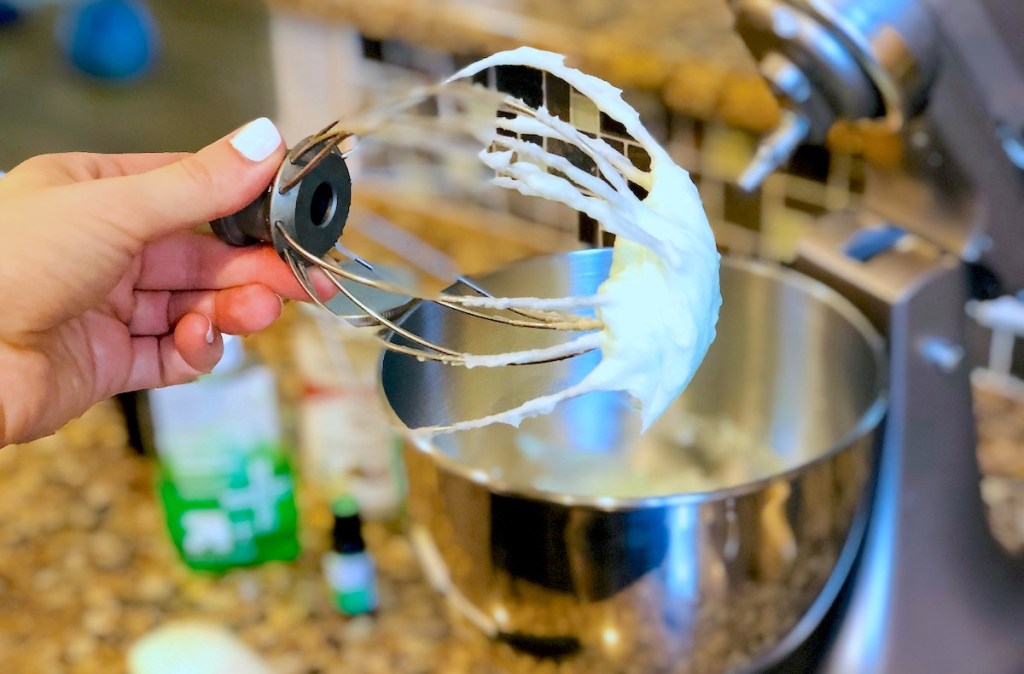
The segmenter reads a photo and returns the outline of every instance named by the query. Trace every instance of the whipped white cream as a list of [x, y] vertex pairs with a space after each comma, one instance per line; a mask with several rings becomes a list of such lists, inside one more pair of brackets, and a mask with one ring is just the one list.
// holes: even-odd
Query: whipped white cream
[[[510, 119], [497, 118], [480, 158], [497, 173], [494, 183], [524, 194], [558, 201], [595, 218], [605, 229], [617, 235], [610, 275], [593, 298], [515, 299], [473, 298], [475, 307], [546, 309], [584, 305], [593, 306], [603, 326], [598, 333], [584, 335], [576, 341], [600, 347], [602, 360], [579, 384], [488, 417], [415, 430], [426, 435], [504, 423], [517, 427], [527, 417], [550, 413], [560, 401], [595, 391], [626, 391], [640, 403], [644, 430], [657, 419], [690, 382], [715, 337], [721, 298], [719, 288], [719, 254], [697, 191], [687, 172], [676, 164], [643, 126], [636, 110], [622, 99], [620, 90], [602, 80], [566, 66], [561, 55], [525, 47], [489, 56], [455, 74], [449, 81], [463, 79], [492, 66], [521, 65], [543, 70], [564, 80], [595, 103], [600, 110], [623, 125], [652, 158], [650, 171], [642, 171], [601, 139], [590, 138], [542, 108]], [[498, 134], [497, 128], [556, 138], [583, 149], [597, 164], [601, 178], [582, 171], [563, 158], [546, 152], [541, 146]], [[466, 364], [473, 366], [504, 366], [532, 353], [544, 353], [555, 349], [472, 357]], [[649, 191], [642, 201], [628, 189], [630, 180]]]

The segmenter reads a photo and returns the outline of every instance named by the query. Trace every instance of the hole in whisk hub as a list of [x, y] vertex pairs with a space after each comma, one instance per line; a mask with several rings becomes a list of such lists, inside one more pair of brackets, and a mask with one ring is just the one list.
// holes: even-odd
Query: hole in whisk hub
[[329, 182], [322, 182], [317, 186], [313, 192], [310, 203], [310, 219], [313, 224], [318, 227], [322, 227], [332, 220], [337, 206], [337, 196], [335, 190]]

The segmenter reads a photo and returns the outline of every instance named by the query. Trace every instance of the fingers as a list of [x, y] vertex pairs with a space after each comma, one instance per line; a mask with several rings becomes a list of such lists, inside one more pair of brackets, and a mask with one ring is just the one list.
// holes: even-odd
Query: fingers
[[154, 388], [185, 383], [212, 370], [223, 354], [223, 339], [218, 331], [212, 327], [208, 319], [201, 314], [189, 313], [179, 321], [173, 333], [159, 337], [137, 337], [132, 339], [131, 370], [124, 387], [125, 391]]
[[270, 120], [261, 118], [194, 154], [186, 155], [178, 161], [141, 173], [85, 183], [73, 187], [88, 186], [88, 197], [102, 207], [105, 221], [131, 237], [140, 246], [172, 232], [236, 212], [251, 202], [269, 183], [284, 157], [285, 149], [281, 136]]
[[40, 159], [42, 172], [55, 179], [63, 177], [69, 182], [78, 182], [134, 175], [147, 172], [181, 161], [191, 154], [186, 152], [121, 154], [101, 154], [77, 152], [42, 156]]
[[163, 291], [136, 293], [134, 311], [128, 323], [129, 331], [133, 336], [162, 335], [171, 332], [174, 326], [190, 314], [199, 314], [210, 318], [218, 331], [236, 335], [252, 334], [268, 327], [281, 315], [282, 301], [274, 292], [265, 286], [253, 284], [219, 291], [200, 291], [172, 293]]
[[147, 172], [182, 160], [189, 153], [150, 153], [110, 155], [78, 152], [42, 155], [31, 158], [15, 167], [6, 177], [5, 186], [12, 189], [16, 188], [21, 191], [51, 187], [79, 182], [131, 175]]
[[209, 373], [219, 361], [223, 353], [223, 339], [221, 334], [211, 323], [207, 317], [197, 313], [190, 313], [181, 319], [170, 337], [161, 338], [161, 348], [160, 357], [163, 364], [164, 385], [171, 385], [192, 379], [195, 375]]
[[306, 299], [306, 295], [285, 262], [268, 246], [240, 248], [230, 246], [212, 236], [186, 232], [169, 235], [148, 245], [143, 251], [140, 271], [134, 286], [140, 290], [214, 290], [254, 283], [265, 285], [281, 296], [292, 299]]
[[190, 154], [185, 152], [162, 153], [112, 154], [72, 153], [60, 155], [54, 155], [54, 159], [60, 164], [63, 171], [76, 182], [134, 175], [151, 171], [183, 160]]

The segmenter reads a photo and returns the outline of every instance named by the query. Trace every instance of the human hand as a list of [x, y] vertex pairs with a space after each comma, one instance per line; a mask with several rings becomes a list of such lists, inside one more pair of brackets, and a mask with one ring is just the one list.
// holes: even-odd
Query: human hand
[[280, 135], [269, 120], [261, 119], [194, 154], [95, 155], [82, 153], [40, 156], [25, 162], [0, 179], [0, 423], [0, 445], [34, 439], [50, 433], [97, 402], [120, 392], [183, 383], [214, 368], [223, 351], [221, 332], [246, 335], [269, 326], [281, 313], [281, 297], [305, 298], [287, 266], [270, 247], [232, 248], [210, 236], [191, 231], [194, 225], [235, 212], [251, 202], [266, 187], [286, 153]]

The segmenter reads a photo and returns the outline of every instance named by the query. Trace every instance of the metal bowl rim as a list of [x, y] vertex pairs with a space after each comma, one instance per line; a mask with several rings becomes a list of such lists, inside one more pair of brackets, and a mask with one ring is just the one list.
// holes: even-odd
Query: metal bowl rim
[[[884, 339], [861, 312], [843, 296], [823, 283], [793, 270], [747, 257], [726, 255], [721, 258], [722, 265], [746, 270], [801, 289], [835, 310], [852, 325], [865, 340], [871, 350], [876, 368], [876, 398], [846, 434], [813, 459], [755, 480], [720, 489], [641, 497], [606, 497], [566, 494], [530, 487], [514, 487], [501, 480], [493, 479], [481, 470], [468, 467], [445, 453], [426, 439], [413, 433], [398, 416], [389, 403], [380, 374], [387, 351], [382, 351], [378, 363], [378, 392], [394, 425], [403, 431], [412, 446], [435, 461], [440, 469], [482, 486], [493, 493], [530, 500], [608, 512], [690, 505], [737, 498], [760, 491], [773, 483], [788, 481], [816, 466], [860, 445], [867, 440], [884, 418], [888, 404], [888, 380], [886, 352]], [[521, 261], [573, 256], [610, 254], [610, 248], [597, 248], [527, 258]], [[414, 307], [397, 322], [401, 323], [418, 308]]]

